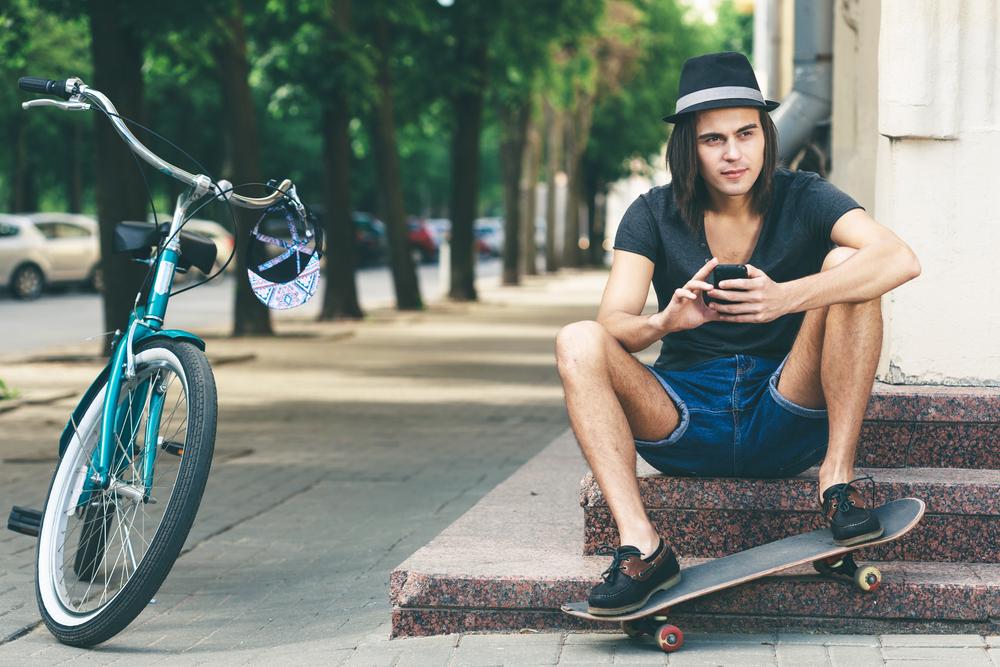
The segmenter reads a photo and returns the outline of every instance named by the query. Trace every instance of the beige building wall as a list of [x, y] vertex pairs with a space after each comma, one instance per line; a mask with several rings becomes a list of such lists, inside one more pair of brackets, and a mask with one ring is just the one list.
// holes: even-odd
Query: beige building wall
[[830, 180], [843, 190], [850, 194], [870, 212], [875, 210], [875, 183], [878, 140], [878, 42], [880, 15], [880, 2], [868, 0], [843, 0], [835, 3], [833, 47], [833, 94]]
[[780, 73], [780, 80], [778, 84], [773, 90], [777, 90], [780, 100], [785, 99], [791, 92], [794, 82], [794, 6], [795, 0], [778, 0], [780, 16], [779, 29], [781, 34], [780, 47], [781, 58]]
[[[878, 121], [874, 218], [904, 238], [916, 252], [923, 266], [922, 276], [894, 291], [884, 299], [888, 334], [880, 378], [897, 383], [1000, 386], [1000, 306], [995, 265], [1000, 256], [1000, 170], [1000, 0], [881, 0], [877, 87], [857, 81], [858, 107], [865, 106], [864, 95], [878, 96]], [[833, 121], [858, 132], [857, 154], [843, 157], [845, 167], [862, 171], [870, 151], [861, 120], [841, 106]], [[835, 54], [836, 62], [861, 61], [871, 48], [871, 30], [860, 26], [858, 52]], [[857, 176], [838, 173], [846, 184]], [[850, 153], [841, 142], [841, 156]]]
[[[833, 94], [831, 128], [831, 169], [828, 179], [856, 199], [874, 217], [876, 208], [876, 175], [878, 144], [878, 42], [880, 19], [880, 2], [873, 0], [842, 0], [835, 3], [833, 46]], [[890, 294], [883, 299], [884, 337], [878, 372], [879, 379], [888, 380], [890, 344], [892, 339], [891, 310], [888, 306], [894, 297]]]

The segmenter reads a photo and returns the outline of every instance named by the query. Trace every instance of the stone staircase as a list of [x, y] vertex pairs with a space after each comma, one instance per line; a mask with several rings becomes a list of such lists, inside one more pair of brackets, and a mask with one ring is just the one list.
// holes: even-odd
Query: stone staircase
[[[819, 577], [808, 566], [679, 605], [670, 613], [675, 622], [689, 629], [756, 631], [797, 629], [830, 632], [968, 632], [997, 634], [1000, 622], [1000, 389], [905, 387], [877, 384], [867, 411], [859, 447], [859, 470], [873, 476], [876, 503], [909, 495], [924, 498], [928, 510], [920, 525], [902, 540], [861, 551], [857, 560], [877, 563], [885, 579], [874, 593], [863, 594], [843, 581]], [[614, 629], [609, 624], [589, 625], [558, 612], [560, 603], [585, 597], [609, 559], [592, 555], [600, 544], [617, 544], [617, 535], [607, 507], [570, 434], [566, 433], [439, 536], [396, 569], [390, 577], [394, 636], [476, 631], [515, 631], [519, 629]], [[650, 516], [687, 565], [824, 525], [815, 501], [815, 468], [789, 480], [667, 478], [642, 465], [639, 485]]]

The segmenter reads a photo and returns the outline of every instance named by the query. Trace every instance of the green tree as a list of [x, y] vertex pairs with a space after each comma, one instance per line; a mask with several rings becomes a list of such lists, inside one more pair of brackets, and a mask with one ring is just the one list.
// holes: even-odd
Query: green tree
[[398, 309], [418, 310], [423, 308], [414, 259], [409, 249], [409, 239], [400, 170], [400, 161], [396, 126], [394, 76], [399, 55], [394, 47], [395, 39], [405, 26], [423, 25], [423, 15], [417, 3], [377, 1], [369, 4], [374, 13], [369, 17], [368, 26], [372, 39], [375, 68], [376, 97], [370, 122], [378, 180], [387, 225], [391, 267]]
[[633, 5], [638, 12], [635, 23], [619, 37], [628, 47], [627, 53], [612, 45], [623, 42], [611, 41], [611, 47], [625, 62], [613, 84], [603, 86], [594, 110], [594, 120], [582, 162], [580, 184], [591, 222], [589, 230], [590, 263], [603, 263], [604, 220], [597, 210], [598, 195], [606, 190], [609, 184], [627, 175], [631, 157], [650, 161], [659, 153], [668, 136], [669, 126], [659, 119], [674, 109], [680, 72], [685, 59], [714, 48], [711, 34], [705, 26], [685, 19], [683, 9], [673, 0], [637, 0]]
[[287, 109], [297, 104], [309, 107], [313, 110], [321, 139], [322, 189], [324, 193], [324, 222], [327, 242], [326, 285], [320, 319], [352, 319], [364, 316], [357, 293], [355, 269], [357, 263], [352, 215], [352, 121], [371, 96], [372, 63], [356, 33], [351, 0], [311, 0], [294, 4], [272, 2], [268, 4], [269, 29], [279, 36], [269, 44], [264, 56], [265, 68], [272, 82], [281, 82], [273, 86], [272, 101], [276, 107]]
[[[223, 174], [229, 175], [235, 185], [263, 182], [257, 121], [249, 79], [250, 70], [243, 5], [241, 0], [216, 5], [215, 37], [211, 41], [211, 48], [216, 64], [215, 72], [222, 101], [222, 118], [226, 135], [228, 152], [231, 159], [228, 170]], [[247, 280], [236, 280], [233, 336], [254, 335], [270, 335], [272, 331], [269, 309], [255, 297]], [[236, 251], [236, 276], [246, 276], [248, 261], [245, 244], [238, 244]], [[255, 212], [238, 208], [235, 213], [237, 222], [246, 231], [254, 224]]]
[[[112, 253], [114, 228], [122, 220], [145, 220], [147, 205], [146, 189], [131, 152], [102, 113], [94, 116], [96, 143], [96, 194], [101, 242], [102, 269], [104, 273], [104, 321], [106, 330], [124, 329], [133, 306], [135, 295], [142, 285], [146, 272], [145, 267], [135, 264], [128, 256]], [[90, 0], [87, 6], [91, 32], [91, 48], [93, 67], [93, 86], [109, 97], [120, 114], [141, 122], [144, 116], [143, 55], [143, 43], [139, 17], [133, 4], [120, 0]], [[105, 353], [110, 353], [111, 338], [106, 338]]]
[[0, 4], [0, 127], [4, 128], [7, 150], [0, 152], [0, 200], [11, 212], [32, 211], [54, 206], [79, 213], [88, 202], [93, 205], [88, 193], [93, 187], [84, 157], [93, 153], [93, 144], [89, 133], [85, 131], [85, 121], [79, 114], [61, 113], [51, 109], [28, 112], [20, 109], [20, 103], [32, 97], [18, 90], [16, 83], [21, 76], [40, 76], [59, 79], [71, 76], [90, 77], [89, 31], [83, 17], [64, 18], [46, 11], [37, 4], [26, 0], [10, 0]]
[[511, 285], [519, 283], [521, 228], [522, 177], [531, 121], [535, 111], [535, 94], [542, 80], [542, 72], [549, 60], [552, 43], [568, 49], [583, 35], [592, 31], [603, 8], [603, 0], [550, 0], [529, 4], [512, 4], [503, 19], [492, 46], [491, 95], [498, 110], [501, 132], [500, 152], [504, 190], [505, 229], [503, 255], [503, 284]]
[[489, 68], [489, 45], [493, 39], [505, 4], [461, 0], [450, 7], [432, 7], [429, 16], [434, 33], [441, 41], [431, 46], [429, 63], [436, 78], [435, 87], [447, 101], [451, 114], [451, 150], [450, 169], [451, 263], [449, 297], [459, 301], [476, 300], [473, 223], [478, 211], [479, 192], [480, 140]]
[[731, 0], [721, 0], [717, 10], [716, 36], [718, 45], [713, 48], [720, 51], [737, 51], [752, 57], [753, 47], [753, 3], [745, 0], [738, 2]]

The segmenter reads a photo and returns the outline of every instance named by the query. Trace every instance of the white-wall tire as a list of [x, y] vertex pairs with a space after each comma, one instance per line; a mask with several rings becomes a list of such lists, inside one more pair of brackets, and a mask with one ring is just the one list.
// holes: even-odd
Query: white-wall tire
[[[56, 469], [47, 498], [39, 534], [36, 564], [36, 592], [39, 610], [48, 628], [61, 642], [77, 646], [91, 646], [114, 636], [141, 612], [167, 576], [189, 532], [206, 483], [214, 447], [217, 410], [214, 378], [203, 352], [188, 342], [156, 340], [138, 346], [136, 357], [137, 380], [121, 391], [120, 397], [134, 397], [129, 406], [141, 399], [144, 411], [149, 407], [149, 392], [161, 388], [169, 404], [174, 377], [185, 407], [184, 418], [176, 433], [183, 431], [183, 456], [174, 456], [161, 452], [161, 441], [171, 424], [161, 422], [153, 444], [157, 457], [153, 490], [156, 503], [142, 502], [125, 493], [139, 487], [137, 481], [141, 476], [141, 454], [148, 445], [141, 411], [127, 411], [122, 428], [128, 436], [115, 438], [124, 454], [117, 478], [121, 484], [130, 484], [123, 490], [100, 490], [91, 495], [91, 503], [114, 508], [114, 532], [105, 527], [102, 544], [107, 545], [118, 539], [118, 553], [105, 545], [94, 551], [104, 566], [88, 568], [89, 583], [78, 577], [80, 545], [90, 539], [79, 519], [90, 507], [78, 507], [89, 461], [99, 436], [106, 386], [100, 389], [84, 411]], [[142, 390], [141, 379], [146, 378], [148, 389]], [[166, 480], [159, 486], [161, 469]], [[147, 509], [155, 510], [155, 516], [148, 515]], [[75, 569], [71, 555], [77, 556]]]

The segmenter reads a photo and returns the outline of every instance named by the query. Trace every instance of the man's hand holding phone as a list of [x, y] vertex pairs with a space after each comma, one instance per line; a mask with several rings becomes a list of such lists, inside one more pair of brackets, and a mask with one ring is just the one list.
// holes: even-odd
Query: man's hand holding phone
[[[789, 298], [787, 292], [788, 288], [787, 284], [774, 282], [761, 270], [746, 263], [747, 278], [730, 278], [720, 275], [715, 287], [706, 293], [711, 301], [708, 306], [716, 315], [714, 319], [725, 322], [744, 323], [764, 323], [772, 321], [788, 313]], [[718, 303], [725, 300], [731, 303]]]
[[678, 331], [696, 328], [709, 321], [715, 321], [720, 319], [719, 313], [709, 308], [703, 300], [701, 294], [714, 289], [713, 285], [707, 282], [709, 276], [718, 264], [718, 259], [712, 258], [681, 288], [676, 289], [667, 307], [650, 317], [650, 324], [665, 332]]

